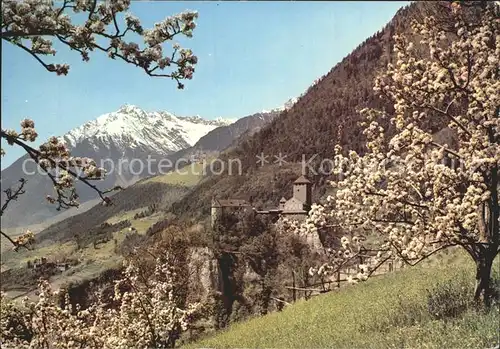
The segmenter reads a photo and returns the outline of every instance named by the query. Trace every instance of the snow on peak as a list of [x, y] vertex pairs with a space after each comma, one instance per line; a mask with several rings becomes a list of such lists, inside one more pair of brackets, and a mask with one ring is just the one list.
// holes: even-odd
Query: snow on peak
[[296, 102], [297, 102], [297, 98], [290, 98], [285, 104], [279, 107], [271, 109], [272, 110], [264, 110], [260, 113], [262, 113], [278, 112], [291, 109]]
[[108, 146], [112, 143], [122, 149], [129, 148], [142, 147], [155, 150], [161, 153], [170, 153], [194, 145], [199, 139], [212, 130], [220, 126], [228, 125], [234, 121], [218, 119], [214, 120], [206, 120], [198, 116], [182, 117], [163, 111], [147, 112], [135, 105], [125, 104], [116, 111], [102, 115], [94, 120], [90, 121], [79, 127], [72, 130], [62, 137], [63, 141], [74, 147], [86, 139], [92, 144], [99, 142]]
[[139, 111], [139, 112], [142, 111], [140, 108], [134, 105], [128, 104], [123, 104], [118, 110], [118, 112], [129, 113], [131, 113]]
[[290, 99], [284, 104], [283, 108], [286, 110], [288, 110], [292, 108], [296, 103], [298, 99], [296, 98], [292, 98]]
[[214, 119], [214, 122], [219, 123], [223, 125], [230, 125], [237, 121], [238, 119], [239, 118], [234, 118], [228, 119], [230, 118], [223, 118], [219, 117]]

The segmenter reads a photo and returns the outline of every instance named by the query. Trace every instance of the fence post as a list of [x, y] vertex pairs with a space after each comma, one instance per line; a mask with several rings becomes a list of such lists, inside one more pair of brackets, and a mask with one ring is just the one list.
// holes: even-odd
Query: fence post
[[337, 272], [337, 287], [340, 288], [340, 281], [341, 273], [340, 268]]
[[293, 286], [292, 294], [293, 302], [296, 302], [296, 291], [295, 286], [296, 288], [295, 277], [295, 272], [296, 271], [292, 270], [292, 288]]

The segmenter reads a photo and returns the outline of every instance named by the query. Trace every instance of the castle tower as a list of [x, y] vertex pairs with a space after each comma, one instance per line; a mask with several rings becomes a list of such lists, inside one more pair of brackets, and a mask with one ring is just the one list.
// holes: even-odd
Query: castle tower
[[301, 201], [304, 205], [304, 210], [309, 211], [310, 207], [312, 203], [312, 196], [311, 191], [312, 183], [302, 174], [293, 184], [293, 197]]

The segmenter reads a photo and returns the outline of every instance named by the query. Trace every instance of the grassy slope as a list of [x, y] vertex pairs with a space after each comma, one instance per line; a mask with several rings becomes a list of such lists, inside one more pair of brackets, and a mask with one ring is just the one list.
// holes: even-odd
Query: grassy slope
[[209, 158], [204, 161], [196, 162], [185, 166], [177, 171], [169, 172], [163, 175], [154, 176], [143, 181], [142, 183], [146, 183], [157, 182], [169, 184], [174, 185], [180, 185], [188, 187], [194, 186], [202, 179], [205, 172], [204, 167], [209, 165], [215, 158]]
[[[59, 214], [44, 221], [45, 222], [20, 227], [8, 228], [2, 227], [2, 231], [7, 234], [13, 239], [23, 234], [28, 230], [29, 230], [36, 234], [52, 225], [76, 214], [79, 214], [87, 211], [97, 204], [100, 203], [100, 199], [95, 199], [86, 202], [82, 204], [77, 208], [73, 208], [68, 210], [64, 210]], [[2, 235], [0, 238], [0, 251], [3, 252], [12, 248], [12, 244]]]
[[[100, 244], [96, 250], [92, 244], [78, 250], [75, 242], [56, 243], [29, 251], [22, 249], [18, 252], [6, 251], [2, 254], [2, 271], [9, 269], [14, 269], [23, 268], [28, 260], [34, 260], [35, 258], [46, 257], [50, 260], [64, 260], [65, 257], [71, 257], [80, 260], [80, 264], [50, 278], [51, 283], [53, 287], [61, 287], [70, 282], [79, 282], [97, 277], [103, 272], [111, 268], [117, 268], [123, 263], [123, 257], [115, 252], [115, 245], [113, 239], [117, 240], [118, 245], [122, 243], [128, 233], [128, 228], [122, 231], [113, 232], [113, 237], [110, 241]], [[147, 229], [162, 217], [158, 213], [148, 217], [137, 219], [133, 219], [133, 215], [142, 209], [132, 211], [123, 213], [109, 219], [108, 223], [116, 223], [116, 221], [123, 219], [129, 219], [132, 225], [137, 231], [141, 235], [146, 233]], [[12, 297], [24, 296], [33, 297], [35, 293], [32, 289], [28, 289], [24, 286], [10, 283], [7, 285], [3, 285], [2, 289], [6, 290], [8, 295]]]
[[[473, 264], [462, 255], [455, 256], [451, 259], [430, 266], [415, 267], [372, 279], [359, 285], [347, 287], [337, 292], [298, 302], [277, 313], [233, 325], [228, 330], [190, 346], [194, 348], [362, 348], [485, 348], [492, 347], [499, 342], [498, 324], [500, 320], [498, 308], [488, 314], [479, 314], [470, 309], [461, 316], [447, 322], [432, 319], [427, 308], [427, 289], [433, 289], [438, 284], [451, 282], [457, 290], [464, 286], [470, 291], [473, 283]], [[494, 267], [497, 278], [500, 273], [500, 259], [497, 259]]]
[[[173, 172], [138, 182], [127, 190], [117, 193], [116, 204], [110, 208], [104, 208], [97, 206], [88, 212], [58, 223], [46, 230], [45, 238], [51, 238], [55, 240], [41, 246], [37, 246], [32, 252], [22, 249], [18, 252], [13, 252], [11, 244], [7, 241], [2, 240], [0, 245], [2, 249], [1, 260], [1, 272], [10, 269], [16, 269], [25, 267], [27, 261], [42, 257], [47, 257], [51, 260], [63, 259], [69, 256], [77, 258], [81, 261], [79, 265], [51, 278], [52, 284], [59, 286], [66, 282], [83, 280], [95, 277], [107, 269], [114, 268], [122, 262], [122, 256], [116, 254], [113, 239], [101, 245], [96, 249], [89, 245], [80, 250], [77, 249], [73, 236], [76, 231], [85, 234], [96, 229], [102, 222], [115, 223], [122, 220], [130, 220], [132, 227], [136, 228], [139, 234], [144, 234], [148, 228], [162, 218], [161, 212], [145, 218], [134, 219], [135, 214], [147, 209], [148, 205], [156, 202], [161, 198], [167, 197], [164, 201], [170, 202], [182, 196], [182, 190], [175, 191], [172, 197], [168, 197], [169, 187], [189, 187], [197, 184], [203, 176], [203, 162], [190, 164], [183, 168], [177, 173]], [[25, 286], [10, 284], [4, 288], [11, 290], [10, 295], [17, 296], [19, 292], [24, 294], [25, 290], [18, 291]], [[122, 232], [114, 232], [113, 237], [120, 245], [129, 229]], [[16, 229], [14, 237], [24, 230]], [[206, 159], [205, 165], [214, 159]]]

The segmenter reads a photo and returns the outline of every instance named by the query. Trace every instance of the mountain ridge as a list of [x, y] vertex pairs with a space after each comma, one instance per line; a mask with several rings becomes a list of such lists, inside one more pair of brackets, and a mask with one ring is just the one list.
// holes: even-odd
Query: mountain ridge
[[[196, 221], [207, 217], [212, 197], [217, 196], [221, 198], [243, 198], [252, 201], [255, 207], [276, 207], [281, 197], [289, 194], [293, 177], [301, 174], [303, 161], [310, 170], [309, 178], [313, 183], [313, 199], [318, 200], [327, 192], [329, 181], [336, 179], [319, 171], [323, 159], [332, 160], [335, 145], [339, 144], [345, 149], [353, 150], [361, 154], [365, 151], [365, 141], [360, 122], [364, 120], [357, 110], [367, 107], [383, 110], [390, 114], [394, 108], [391, 103], [378, 97], [373, 90], [373, 82], [376, 75], [395, 59], [393, 50], [395, 34], [404, 34], [414, 43], [416, 52], [425, 56], [419, 37], [411, 32], [411, 19], [420, 19], [431, 10], [443, 17], [452, 15], [444, 12], [439, 3], [414, 2], [399, 9], [393, 17], [383, 28], [366, 39], [305, 91], [291, 108], [283, 112], [260, 131], [249, 137], [222, 155], [224, 160], [238, 158], [241, 164], [243, 176], [236, 176], [225, 173], [208, 178], [172, 206], [173, 211], [181, 220]], [[264, 155], [272, 161], [275, 156], [285, 157], [287, 165], [281, 168], [272, 163], [265, 164], [255, 160]], [[446, 127], [446, 120], [435, 118], [426, 126], [434, 134]], [[387, 118], [381, 125], [385, 130], [388, 138], [394, 133], [394, 127]]]
[[[116, 111], [104, 114], [91, 121], [71, 130], [59, 138], [70, 147], [74, 147], [84, 140], [91, 140], [95, 138], [102, 140], [107, 139], [117, 142], [122, 141], [123, 147], [131, 147], [144, 146], [149, 147], [161, 153], [168, 154], [193, 145], [204, 135], [217, 127], [228, 125], [235, 121], [223, 120], [207, 120], [197, 116], [177, 116], [169, 112], [163, 111], [148, 112], [134, 105], [125, 104]], [[157, 141], [160, 137], [165, 140], [164, 144]]]
[[[158, 163], [163, 159], [169, 159], [172, 163], [197, 151], [219, 152], [234, 142], [237, 137], [248, 131], [252, 132], [272, 120], [285, 106], [268, 113], [259, 113], [233, 120], [218, 118], [211, 120], [204, 119], [199, 116], [179, 116], [163, 111], [148, 112], [132, 104], [125, 104], [116, 111], [104, 114], [64, 134], [58, 138], [67, 145], [73, 156], [91, 157], [108, 171], [107, 177], [97, 185], [101, 188], [107, 188], [119, 185], [126, 187], [141, 179], [158, 174]], [[15, 185], [21, 177], [27, 179], [26, 190], [31, 199], [26, 195], [11, 203], [7, 213], [2, 221], [2, 227], [12, 227], [38, 223], [59, 213], [43, 199], [53, 191], [51, 182], [42, 175], [26, 175], [26, 173], [36, 173], [36, 164], [23, 162], [30, 158], [25, 154], [1, 172], [1, 183], [4, 188]], [[95, 192], [77, 181], [76, 186], [82, 203], [95, 198]], [[154, 164], [138, 174], [132, 165], [134, 159], [141, 160], [141, 170], [145, 162], [150, 161]], [[2, 202], [6, 197], [2, 192]]]

